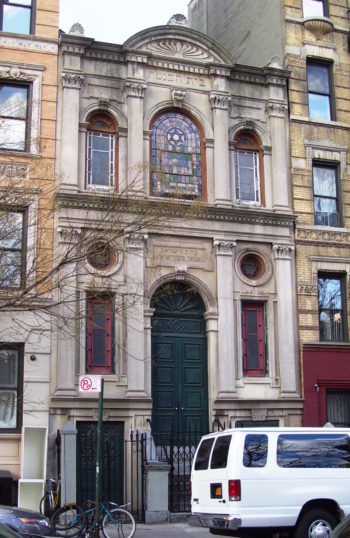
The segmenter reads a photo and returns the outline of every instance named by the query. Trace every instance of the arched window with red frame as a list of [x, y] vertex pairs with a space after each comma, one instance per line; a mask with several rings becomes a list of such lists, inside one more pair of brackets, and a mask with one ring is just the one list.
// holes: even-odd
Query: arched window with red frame
[[254, 133], [246, 131], [242, 131], [237, 134], [234, 139], [235, 157], [235, 189], [237, 202], [251, 203], [257, 205], [264, 205], [264, 181], [262, 155], [262, 146], [259, 137]]
[[116, 186], [117, 154], [117, 125], [114, 119], [109, 115], [105, 113], [97, 112], [90, 117], [87, 131], [86, 154], [86, 188], [96, 187], [109, 188]]
[[206, 197], [205, 178], [204, 136], [201, 127], [188, 115], [176, 109], [163, 112], [156, 117], [152, 125], [151, 146], [151, 195], [158, 196], [195, 199]]

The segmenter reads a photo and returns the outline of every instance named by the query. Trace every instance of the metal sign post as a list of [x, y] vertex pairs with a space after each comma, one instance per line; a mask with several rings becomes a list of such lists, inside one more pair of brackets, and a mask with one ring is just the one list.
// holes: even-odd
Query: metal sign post
[[102, 436], [103, 414], [103, 403], [104, 379], [99, 376], [86, 375], [80, 377], [79, 384], [79, 391], [83, 393], [99, 393], [98, 415], [97, 436], [96, 461], [96, 490], [95, 500], [96, 504], [95, 513], [95, 530], [94, 534], [95, 538], [99, 538], [100, 522], [100, 512], [101, 490], [102, 457]]
[[104, 383], [104, 379], [101, 379], [101, 387], [99, 395], [98, 417], [97, 438], [96, 463], [96, 495], [95, 526], [95, 537], [98, 538], [99, 536], [100, 520], [100, 512], [101, 490], [101, 483], [102, 461], [102, 434], [103, 412], [103, 399]]

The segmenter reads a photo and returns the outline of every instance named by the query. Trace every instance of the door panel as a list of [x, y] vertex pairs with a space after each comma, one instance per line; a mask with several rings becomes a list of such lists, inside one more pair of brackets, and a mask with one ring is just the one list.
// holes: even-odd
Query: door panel
[[204, 306], [198, 294], [190, 296], [173, 295], [160, 302], [159, 310], [155, 312], [152, 322], [152, 393], [153, 401], [152, 428], [154, 432], [182, 432], [186, 430], [205, 432], [208, 430], [208, 391], [207, 368], [207, 351], [205, 327], [203, 317]]

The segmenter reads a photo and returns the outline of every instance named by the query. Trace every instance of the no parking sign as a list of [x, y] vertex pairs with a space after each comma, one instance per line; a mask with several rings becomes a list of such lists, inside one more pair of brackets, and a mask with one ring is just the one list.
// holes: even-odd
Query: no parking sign
[[86, 393], [97, 393], [101, 392], [101, 376], [87, 375], [83, 375], [85, 376], [80, 376], [79, 381], [79, 392]]

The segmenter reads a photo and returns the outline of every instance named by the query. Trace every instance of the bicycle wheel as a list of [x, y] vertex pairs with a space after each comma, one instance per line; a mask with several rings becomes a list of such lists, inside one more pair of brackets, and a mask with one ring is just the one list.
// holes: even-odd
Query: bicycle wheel
[[102, 524], [102, 531], [105, 538], [131, 538], [134, 536], [136, 529], [136, 523], [132, 515], [127, 510], [120, 508], [115, 508], [106, 513], [103, 519]]
[[51, 520], [51, 524], [57, 536], [65, 536], [72, 537], [76, 536], [81, 533], [84, 526], [85, 519], [83, 510], [79, 506], [75, 505], [68, 505], [60, 508], [52, 515]]

